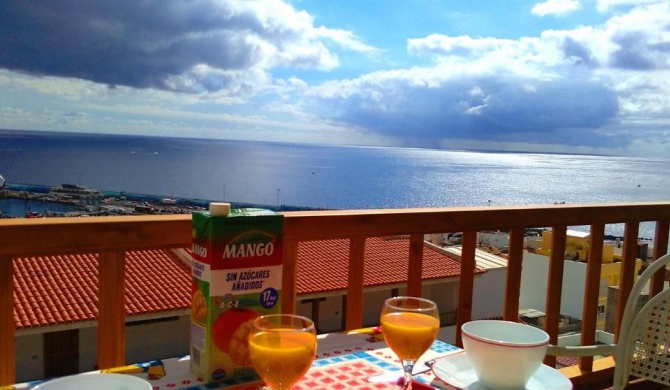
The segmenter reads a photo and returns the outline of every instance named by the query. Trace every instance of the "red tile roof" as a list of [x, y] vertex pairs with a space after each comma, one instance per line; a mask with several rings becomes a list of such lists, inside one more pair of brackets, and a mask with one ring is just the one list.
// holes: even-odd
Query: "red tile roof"
[[[300, 242], [298, 250], [297, 294], [303, 294], [342, 290], [346, 290], [348, 283], [348, 272], [349, 240], [341, 239], [339, 240], [324, 240]], [[366, 240], [365, 251], [364, 285], [368, 287], [389, 284], [398, 284], [406, 282], [408, 271], [409, 245], [409, 237], [371, 237]], [[423, 254], [423, 280], [447, 278], [456, 278], [460, 276], [460, 262], [424, 245]], [[477, 268], [476, 273], [486, 272]]]
[[[95, 320], [97, 316], [97, 301], [98, 267], [97, 255], [89, 254], [32, 257], [14, 259], [14, 319], [17, 329]], [[190, 269], [169, 250], [146, 250], [126, 253], [126, 312], [128, 316], [190, 308], [190, 289], [191, 277]]]
[[[17, 329], [97, 320], [97, 286], [98, 280], [97, 255], [91, 254], [20, 258], [14, 259], [14, 319]], [[131, 316], [140, 314], [164, 312], [190, 308], [191, 269], [170, 250], [127, 251], [126, 258], [126, 315]], [[300, 242], [298, 252], [298, 267], [297, 286], [298, 294], [310, 294], [347, 289], [348, 282], [349, 240], [325, 240]], [[364, 283], [366, 287], [390, 284], [400, 284], [405, 282], [408, 270], [409, 239], [404, 237], [388, 238], [368, 238], [366, 242], [365, 257]], [[457, 278], [460, 274], [460, 262], [424, 245], [423, 257], [423, 280]], [[476, 273], [486, 272], [477, 268]]]

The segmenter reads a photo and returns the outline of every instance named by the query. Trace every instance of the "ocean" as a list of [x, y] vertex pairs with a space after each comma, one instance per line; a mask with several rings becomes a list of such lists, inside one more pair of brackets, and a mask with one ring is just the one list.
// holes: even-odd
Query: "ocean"
[[[406, 148], [316, 145], [197, 139], [14, 131], [0, 131], [0, 173], [8, 183], [50, 185], [79, 184], [103, 190], [207, 200], [220, 200], [269, 205], [288, 205], [313, 208], [350, 209], [503, 205], [544, 205], [558, 202], [585, 203], [658, 201], [670, 201], [670, 158], [617, 157], [605, 156], [526, 153], [504, 153]], [[644, 223], [640, 233], [644, 238], [653, 236], [653, 228]], [[608, 227], [608, 234], [622, 235], [621, 227]]]

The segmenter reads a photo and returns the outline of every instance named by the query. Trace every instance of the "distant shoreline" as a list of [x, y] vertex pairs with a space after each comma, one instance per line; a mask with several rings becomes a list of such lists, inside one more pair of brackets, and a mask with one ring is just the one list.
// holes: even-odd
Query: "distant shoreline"
[[[190, 213], [194, 211], [208, 209], [209, 203], [222, 200], [209, 200], [182, 198], [168, 196], [127, 193], [123, 191], [101, 191], [104, 196], [104, 201], [93, 203], [81, 203], [74, 201], [62, 201], [48, 196], [52, 186], [30, 184], [5, 183], [5, 187], [0, 191], [0, 198], [19, 199], [69, 205], [76, 209], [70, 212], [53, 212], [48, 215], [36, 214], [27, 209], [20, 215], [6, 215], [5, 218], [39, 217], [82, 216], [123, 215], [170, 214], [181, 214]], [[284, 205], [280, 204], [276, 205], [258, 204], [228, 201], [233, 208], [261, 208], [276, 211], [294, 211], [323, 210], [314, 208]]]

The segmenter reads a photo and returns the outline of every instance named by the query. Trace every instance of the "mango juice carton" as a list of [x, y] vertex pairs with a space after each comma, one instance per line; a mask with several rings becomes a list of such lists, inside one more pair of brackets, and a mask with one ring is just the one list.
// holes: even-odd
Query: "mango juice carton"
[[191, 315], [191, 370], [206, 382], [218, 382], [233, 378], [248, 377], [255, 374], [250, 362], [248, 352], [248, 336], [254, 320], [261, 315], [280, 313], [280, 302], [282, 271], [282, 248], [283, 216], [269, 210], [248, 208], [230, 210], [230, 205], [225, 203], [212, 203], [209, 211], [192, 212], [193, 237], [192, 250], [194, 260], [192, 270], [193, 277]]

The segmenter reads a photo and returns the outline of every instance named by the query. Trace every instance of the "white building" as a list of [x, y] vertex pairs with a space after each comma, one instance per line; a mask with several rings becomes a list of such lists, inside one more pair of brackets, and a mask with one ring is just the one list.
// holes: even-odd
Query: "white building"
[[[524, 253], [521, 282], [520, 308], [532, 309], [544, 312], [545, 310], [548, 280], [549, 257], [531, 253]], [[561, 306], [560, 313], [578, 319], [582, 319], [586, 276], [586, 263], [567, 260], [564, 263], [563, 285], [561, 293]], [[607, 296], [607, 282], [603, 279], [600, 287], [601, 295]]]

